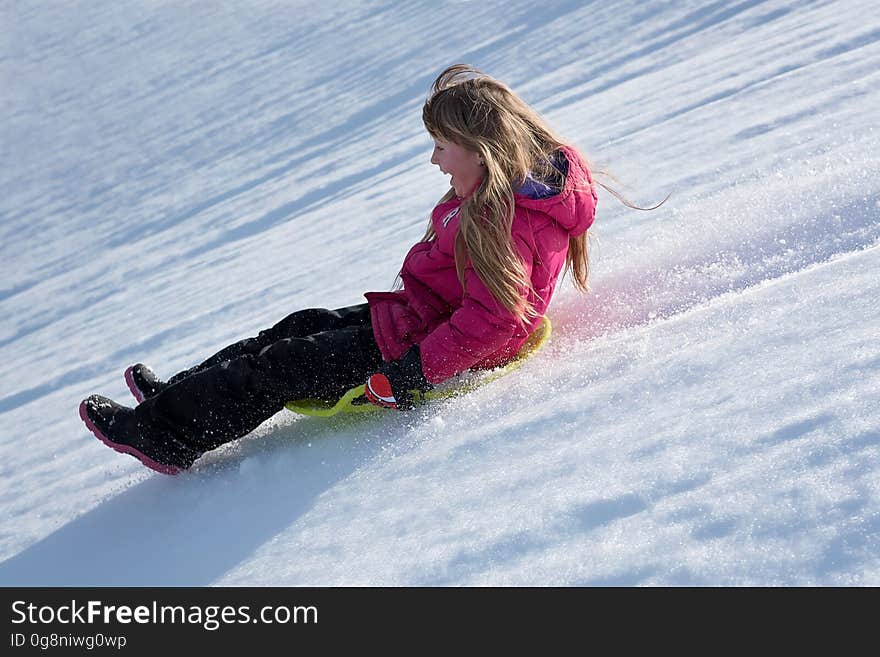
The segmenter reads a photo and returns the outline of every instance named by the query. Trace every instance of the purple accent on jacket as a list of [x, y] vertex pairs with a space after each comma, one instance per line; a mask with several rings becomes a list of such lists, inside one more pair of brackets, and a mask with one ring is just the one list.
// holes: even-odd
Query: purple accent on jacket
[[568, 165], [560, 168], [567, 173], [561, 192], [550, 197], [532, 198], [526, 194], [516, 193], [512, 234], [515, 246], [535, 291], [522, 291], [538, 316], [522, 326], [513, 314], [496, 300], [468, 262], [465, 269], [464, 291], [456, 273], [454, 247], [459, 221], [458, 211], [463, 199], [456, 198], [435, 207], [431, 215], [436, 238], [413, 246], [405, 258], [401, 272], [403, 289], [392, 292], [369, 292], [365, 294], [370, 306], [373, 331], [383, 358], [387, 361], [399, 359], [412, 344], [419, 344], [425, 378], [434, 385], [468, 369], [487, 369], [507, 363], [518, 351], [539, 323], [551, 300], [558, 278], [564, 267], [570, 237], [578, 237], [589, 228], [594, 220], [597, 198], [586, 163], [574, 149], [565, 147], [560, 150]]
[[550, 159], [552, 165], [561, 173], [558, 180], [545, 181], [534, 178], [531, 173], [528, 174], [524, 183], [516, 192], [520, 194], [536, 200], [550, 197], [559, 194], [561, 190], [561, 182], [567, 174], [568, 168], [568, 163], [561, 152], [555, 152]]

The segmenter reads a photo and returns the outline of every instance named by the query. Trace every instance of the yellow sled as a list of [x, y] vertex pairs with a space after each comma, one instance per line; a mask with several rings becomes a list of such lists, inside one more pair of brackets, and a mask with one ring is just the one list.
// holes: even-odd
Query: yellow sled
[[[465, 372], [441, 384], [426, 392], [415, 392], [415, 402], [421, 402], [446, 398], [466, 393], [495, 380], [515, 370], [540, 349], [550, 339], [552, 328], [550, 321], [547, 317], [543, 317], [541, 322], [522, 347], [514, 359], [502, 366], [491, 370]], [[361, 385], [351, 389], [337, 401], [306, 399], [291, 401], [285, 405], [287, 409], [298, 414], [321, 417], [329, 417], [339, 413], [360, 412], [380, 412], [388, 409], [371, 404], [364, 395], [365, 386]]]

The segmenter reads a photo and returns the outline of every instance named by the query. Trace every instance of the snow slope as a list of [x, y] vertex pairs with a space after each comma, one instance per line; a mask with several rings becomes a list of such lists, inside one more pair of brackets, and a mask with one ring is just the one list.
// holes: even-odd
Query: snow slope
[[[0, 166], [0, 585], [484, 585], [880, 585], [880, 156], [880, 16], [869, 0], [699, 2], [531, 3], [341, 2], [328, 5], [250, 0], [246, 3], [12, 3], [2, 5]], [[458, 60], [471, 63], [507, 81], [640, 203], [673, 195], [658, 212], [635, 213], [602, 193], [592, 253], [592, 294], [582, 297], [564, 282], [550, 310], [555, 330], [551, 346], [517, 372], [474, 393], [408, 414], [322, 420], [281, 413], [248, 437], [207, 455], [180, 478], [158, 476], [98, 443], [78, 420], [77, 404], [92, 391], [125, 400], [124, 366], [142, 360], [166, 376], [301, 307], [357, 304], [363, 291], [389, 289], [404, 253], [419, 236], [447, 180], [429, 164], [430, 142], [420, 123], [420, 106], [436, 73]]]

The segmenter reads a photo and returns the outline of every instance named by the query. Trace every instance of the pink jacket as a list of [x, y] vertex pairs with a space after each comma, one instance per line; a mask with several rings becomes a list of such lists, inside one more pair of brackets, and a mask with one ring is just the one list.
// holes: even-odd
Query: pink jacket
[[512, 233], [515, 244], [537, 296], [529, 290], [527, 297], [539, 316], [524, 326], [495, 299], [468, 263], [463, 291], [455, 268], [454, 245], [459, 223], [458, 211], [463, 199], [456, 198], [435, 207], [431, 215], [436, 238], [415, 244], [405, 258], [401, 272], [403, 289], [392, 292], [370, 292], [365, 294], [370, 307], [374, 336], [385, 361], [398, 360], [413, 344], [419, 344], [424, 376], [431, 383], [436, 384], [468, 369], [485, 369], [502, 365], [516, 354], [547, 309], [566, 258], [569, 238], [582, 234], [593, 222], [597, 199], [588, 167], [574, 149], [562, 148], [569, 169], [561, 193], [545, 198], [533, 198], [524, 194], [516, 194]]

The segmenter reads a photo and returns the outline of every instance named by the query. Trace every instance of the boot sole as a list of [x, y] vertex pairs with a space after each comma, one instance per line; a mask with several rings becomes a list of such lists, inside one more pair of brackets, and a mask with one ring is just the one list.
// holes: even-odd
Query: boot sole
[[134, 366], [129, 366], [125, 371], [124, 376], [126, 383], [132, 394], [138, 403], [142, 403], [147, 397], [139, 390], [134, 381], [132, 371]]
[[138, 450], [130, 446], [116, 443], [105, 436], [91, 420], [88, 415], [86, 401], [80, 403], [80, 416], [87, 428], [104, 444], [114, 450], [121, 453], [132, 455], [148, 468], [157, 472], [168, 475], [175, 475], [180, 472], [180, 468], [170, 465], [160, 463], [152, 459]]

